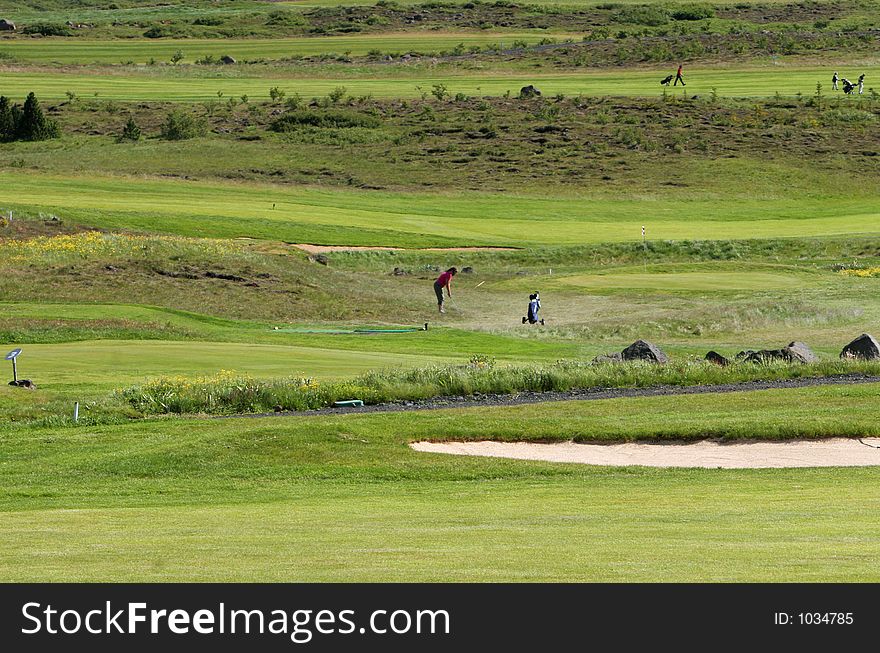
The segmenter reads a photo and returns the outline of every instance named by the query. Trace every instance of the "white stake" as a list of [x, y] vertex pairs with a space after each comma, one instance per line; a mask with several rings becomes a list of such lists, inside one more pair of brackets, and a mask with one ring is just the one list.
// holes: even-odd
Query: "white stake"
[[74, 422], [78, 422], [79, 414], [79, 402], [75, 402], [74, 409], [74, 414], [73, 416]]

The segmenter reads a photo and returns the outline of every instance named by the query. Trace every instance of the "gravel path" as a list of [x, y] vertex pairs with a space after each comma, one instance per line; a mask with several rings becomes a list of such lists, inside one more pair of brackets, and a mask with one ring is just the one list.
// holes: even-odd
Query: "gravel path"
[[557, 401], [614, 399], [623, 398], [688, 395], [715, 393], [746, 392], [764, 390], [872, 383], [880, 383], [880, 376], [869, 376], [858, 374], [850, 374], [830, 377], [817, 377], [772, 381], [754, 381], [717, 385], [685, 386], [657, 386], [649, 388], [594, 388], [574, 390], [563, 392], [525, 392], [513, 395], [506, 394], [477, 395], [470, 397], [440, 397], [423, 400], [389, 403], [349, 408], [326, 408], [317, 410], [223, 416], [219, 419], [238, 418], [255, 418], [285, 416], [304, 416], [373, 413], [503, 406], [512, 406]]

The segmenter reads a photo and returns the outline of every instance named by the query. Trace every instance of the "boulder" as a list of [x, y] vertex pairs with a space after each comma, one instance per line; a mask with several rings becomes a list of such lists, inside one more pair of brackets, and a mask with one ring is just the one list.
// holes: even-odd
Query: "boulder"
[[224, 55], [220, 57], [220, 62], [224, 64], [233, 64], [237, 63], [236, 60], [232, 57], [228, 55]]
[[863, 333], [843, 348], [839, 357], [846, 359], [850, 358], [866, 360], [875, 360], [880, 359], [880, 344], [873, 336]]
[[777, 360], [792, 363], [811, 363], [818, 362], [819, 358], [812, 352], [806, 344], [795, 341], [782, 348], [773, 350], [747, 350], [739, 352], [736, 356], [737, 360], [745, 362], [760, 363], [765, 363]]
[[313, 261], [325, 266], [329, 265], [329, 259], [326, 255], [322, 253], [317, 253], [312, 258]]
[[791, 343], [782, 350], [786, 352], [792, 362], [809, 363], [814, 363], [819, 362], [819, 357], [803, 342], [796, 341]]
[[705, 360], [713, 363], [722, 367], [726, 366], [730, 364], [730, 360], [718, 353], [713, 350], [708, 352], [705, 357]]
[[668, 358], [666, 354], [656, 346], [651, 343], [640, 339], [635, 342], [621, 352], [622, 360], [644, 360], [659, 363], [664, 363], [668, 362]]
[[28, 379], [21, 379], [17, 381], [10, 381], [9, 384], [10, 386], [23, 388], [32, 390], [36, 390], [36, 385], [32, 381]]
[[462, 268], [461, 272], [464, 274], [471, 274], [474, 272], [473, 267], [470, 266], [466, 266]]
[[538, 97], [542, 95], [541, 91], [537, 89], [534, 85], [528, 85], [521, 88], [520, 93], [520, 98], [531, 98]]
[[5, 19], [0, 19], [0, 31], [15, 31], [16, 27], [13, 22]]

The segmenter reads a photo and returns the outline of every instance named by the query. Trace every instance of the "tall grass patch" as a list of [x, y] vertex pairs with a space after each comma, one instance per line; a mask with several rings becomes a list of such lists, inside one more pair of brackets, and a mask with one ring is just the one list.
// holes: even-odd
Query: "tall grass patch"
[[443, 397], [491, 394], [510, 395], [525, 392], [559, 392], [584, 389], [711, 385], [751, 381], [770, 381], [851, 374], [880, 375], [880, 363], [841, 360], [804, 365], [773, 362], [764, 364], [738, 363], [723, 368], [701, 360], [685, 360], [659, 365], [643, 362], [611, 363], [591, 363], [576, 361], [559, 361], [550, 365], [502, 366], [485, 356], [475, 356], [464, 365], [432, 366], [403, 371], [397, 370], [374, 371], [345, 382], [321, 382], [307, 378], [260, 380], [227, 372], [211, 377], [190, 378], [182, 377], [163, 378], [122, 390], [117, 394], [132, 407], [146, 414], [224, 414], [311, 410], [330, 406], [339, 400], [360, 399], [367, 405]]

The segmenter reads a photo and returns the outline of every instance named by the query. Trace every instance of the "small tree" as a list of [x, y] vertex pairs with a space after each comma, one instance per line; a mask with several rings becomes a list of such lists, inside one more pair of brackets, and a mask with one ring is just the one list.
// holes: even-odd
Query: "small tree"
[[162, 137], [168, 140], [184, 140], [204, 135], [207, 131], [207, 125], [204, 120], [201, 120], [182, 110], [177, 109], [171, 111], [167, 114], [165, 123], [163, 124], [161, 133]]
[[270, 97], [273, 103], [277, 103], [281, 101], [286, 95], [285, 91], [276, 86], [269, 89], [269, 93]]
[[5, 95], [0, 98], [0, 139], [5, 141], [14, 139], [16, 135], [16, 127], [11, 104], [9, 100]]
[[184, 55], [179, 48], [171, 57], [171, 63], [176, 65], [184, 59]]
[[129, 117], [121, 133], [117, 139], [118, 142], [128, 141], [135, 142], [140, 140], [141, 136], [141, 131], [131, 115]]
[[448, 90], [445, 84], [438, 83], [432, 86], [431, 94], [436, 98], [441, 101], [445, 99], [449, 94]]
[[17, 123], [16, 135], [18, 139], [29, 141], [40, 141], [58, 137], [60, 133], [57, 123], [45, 117], [35, 94], [31, 92], [27, 97], [21, 114], [21, 118]]
[[327, 96], [331, 103], [338, 104], [345, 96], [348, 90], [344, 87], [338, 86], [333, 89]]

